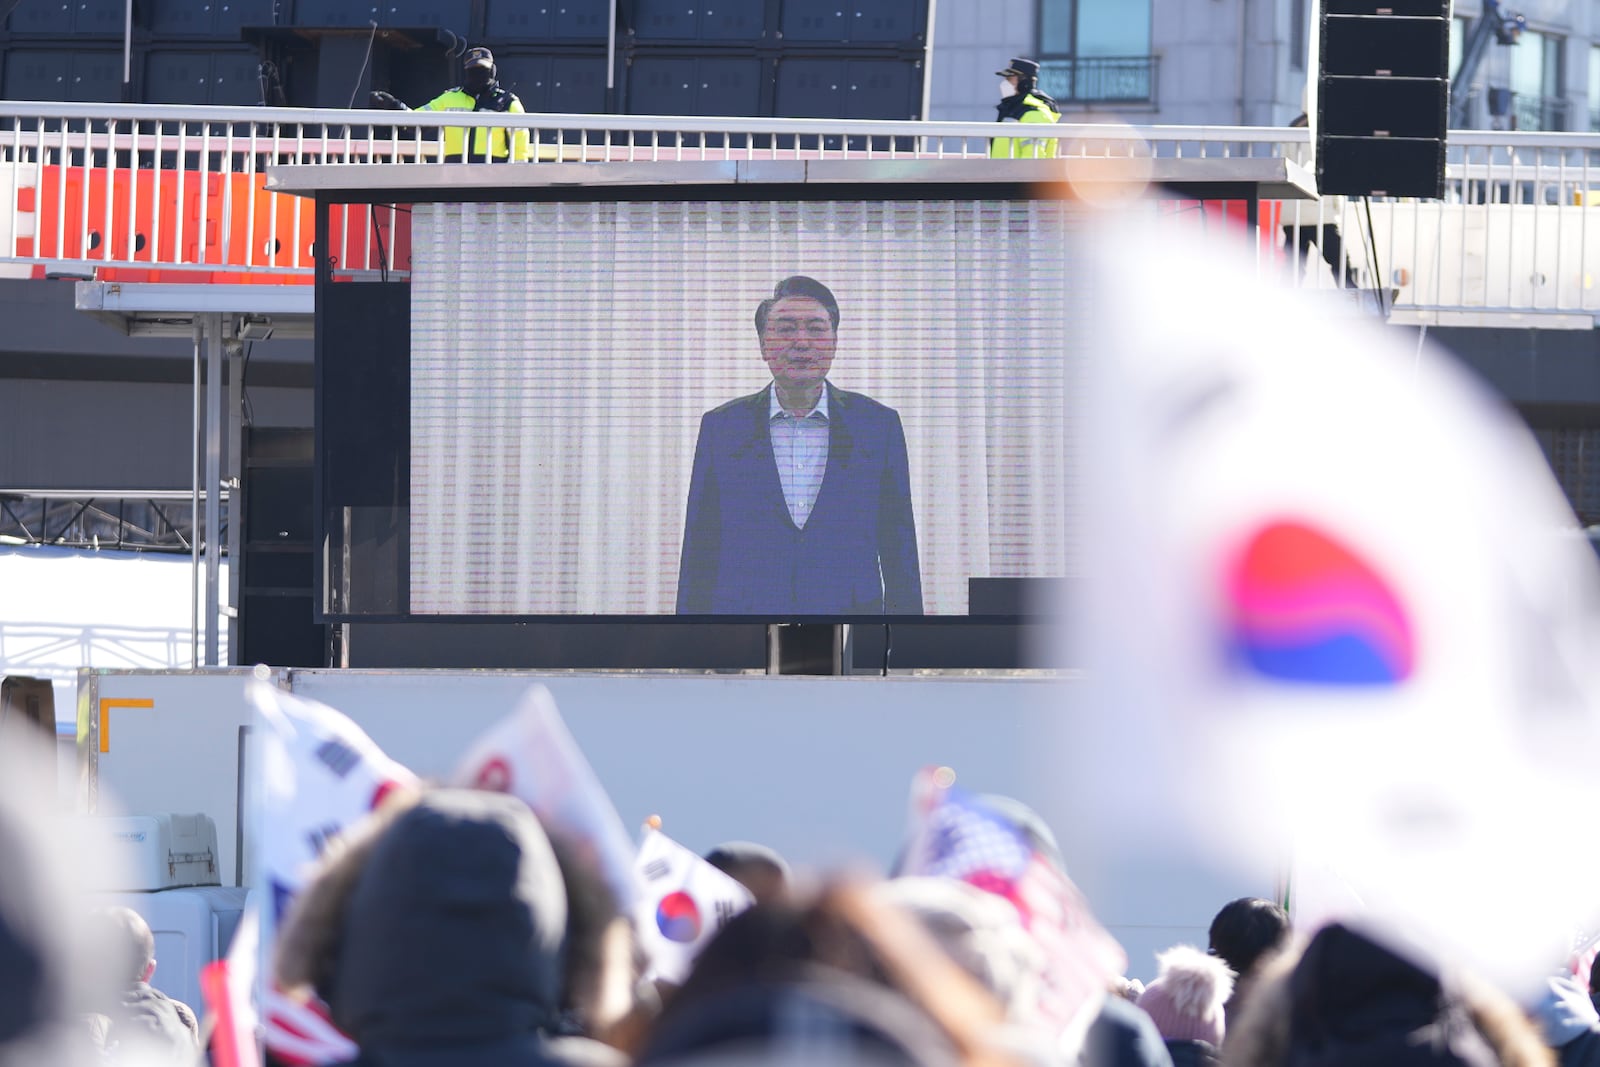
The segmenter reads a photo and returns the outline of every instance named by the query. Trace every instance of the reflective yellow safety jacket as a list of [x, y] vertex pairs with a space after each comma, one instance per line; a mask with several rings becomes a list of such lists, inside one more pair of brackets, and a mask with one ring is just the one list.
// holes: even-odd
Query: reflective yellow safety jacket
[[[1055, 138], [1000, 137], [991, 139], [989, 154], [990, 158], [1054, 158], [1057, 154], [1059, 141]], [[1060, 116], [1048, 103], [1029, 92], [1022, 100], [1020, 114], [1015, 120], [1002, 120], [1026, 123], [1056, 123]]]
[[[491, 111], [518, 114], [525, 113], [520, 100], [511, 92], [497, 86], [476, 98], [459, 87], [450, 89], [416, 110], [464, 112]], [[507, 130], [502, 128], [476, 128], [474, 133], [470, 159], [483, 159], [486, 151], [491, 160], [508, 159]], [[468, 127], [447, 127], [442, 130], [444, 156], [462, 158]], [[510, 158], [515, 161], [525, 161], [531, 158], [528, 129], [511, 130]]]

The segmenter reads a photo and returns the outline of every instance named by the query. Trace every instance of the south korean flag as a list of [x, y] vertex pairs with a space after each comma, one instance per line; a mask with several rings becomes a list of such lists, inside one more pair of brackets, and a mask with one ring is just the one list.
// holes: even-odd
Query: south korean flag
[[697, 954], [731, 918], [751, 906], [755, 900], [744, 886], [653, 827], [646, 830], [636, 858], [636, 871], [643, 890], [635, 917], [642, 945], [650, 952], [652, 976], [679, 983], [689, 974]]

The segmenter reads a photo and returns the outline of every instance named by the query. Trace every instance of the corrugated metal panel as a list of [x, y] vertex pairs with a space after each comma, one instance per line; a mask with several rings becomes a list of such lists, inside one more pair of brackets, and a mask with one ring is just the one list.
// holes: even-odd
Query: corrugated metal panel
[[484, 37], [491, 42], [605, 41], [607, 35], [607, 20], [610, 10], [608, 0], [487, 0], [485, 14]]
[[921, 41], [926, 23], [927, 0], [850, 0], [846, 3], [819, 4], [805, 0], [787, 0], [783, 6], [780, 24], [784, 40], [811, 42], [845, 42], [857, 44], [880, 44], [909, 43]]
[[4, 383], [8, 414], [0, 428], [0, 486], [183, 489], [191, 483], [193, 395], [189, 386], [153, 383], [12, 380]]
[[367, 28], [374, 19], [380, 27], [442, 27], [466, 34], [471, 24], [471, 0], [371, 0], [365, 3], [352, 3], [348, 0], [296, 0], [293, 13], [294, 25], [308, 27], [346, 27]]
[[8, 24], [12, 33], [55, 36], [122, 36], [125, 28], [126, 6], [124, 0], [56, 0], [56, 2], [37, 2], [12, 5], [12, 13]]
[[514, 50], [496, 51], [496, 62], [501, 84], [517, 94], [527, 112], [590, 114], [603, 112], [605, 104], [605, 58], [603, 54], [555, 54]]
[[45, 50], [12, 49], [5, 65], [3, 94], [7, 99], [94, 102], [120, 99], [122, 82], [122, 55], [120, 50], [69, 50], [65, 48]]
[[157, 49], [145, 53], [143, 95], [144, 102], [211, 105], [252, 105], [260, 102], [257, 56], [254, 51], [171, 50]]
[[799, 117], [903, 120], [915, 117], [920, 101], [921, 63], [915, 60], [805, 56], [784, 59], [778, 66], [775, 113], [788, 117]]
[[679, 0], [640, 0], [633, 11], [632, 28], [637, 39], [643, 42], [683, 41], [756, 42], [766, 36], [768, 28], [765, 23], [766, 5], [764, 0], [714, 0], [707, 4], [686, 4]]
[[275, 0], [147, 0], [141, 0], [141, 7], [146, 12], [144, 21], [150, 32], [157, 37], [214, 37], [237, 42], [240, 28], [247, 26], [259, 27], [273, 25]]
[[[31, 379], [0, 379], [0, 394], [6, 395], [8, 416], [0, 422], [0, 486], [69, 489], [83, 487], [107, 490], [187, 489], [191, 485], [193, 392], [188, 383]], [[250, 414], [258, 426], [309, 426], [312, 418], [312, 390], [249, 386]], [[78, 315], [67, 311], [46, 314]]]
[[638, 56], [628, 70], [627, 113], [634, 114], [713, 116], [759, 116], [763, 76], [763, 61], [756, 57]]

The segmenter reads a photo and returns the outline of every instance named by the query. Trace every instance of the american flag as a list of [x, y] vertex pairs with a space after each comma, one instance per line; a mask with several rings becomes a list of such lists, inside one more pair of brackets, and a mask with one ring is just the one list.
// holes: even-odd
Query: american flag
[[1026, 930], [1043, 951], [1046, 962], [1036, 1008], [1037, 1017], [1061, 1035], [1098, 1004], [1110, 979], [1124, 971], [1128, 961], [1120, 945], [1095, 921], [1081, 892], [1050, 858], [1036, 848], [1023, 829], [1003, 813], [953, 785], [948, 771], [930, 768], [920, 772], [913, 786], [913, 832], [903, 874], [953, 878], [1007, 899], [1016, 907]]
[[945, 802], [937, 804], [927, 813], [925, 827], [927, 856], [923, 862], [924, 874], [949, 877], [965, 881], [977, 876], [987, 875], [1014, 880], [1021, 877], [1033, 859], [1033, 850], [1014, 827], [1008, 826], [974, 799], [961, 794], [953, 796], [947, 791]]

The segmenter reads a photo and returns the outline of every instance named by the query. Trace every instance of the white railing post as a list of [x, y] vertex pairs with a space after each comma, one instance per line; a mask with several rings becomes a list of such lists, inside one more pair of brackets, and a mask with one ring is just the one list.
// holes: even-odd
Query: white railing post
[[[345, 109], [221, 108], [0, 101], [0, 179], [9, 175], [9, 202], [0, 206], [0, 263], [17, 264], [191, 269], [225, 267], [303, 277], [311, 271], [309, 216], [300, 197], [290, 207], [277, 194], [258, 204], [264, 157], [272, 163], [413, 166], [439, 160], [440, 142], [427, 137], [451, 124], [469, 131], [498, 127], [527, 133], [536, 165], [588, 166], [604, 161], [876, 160], [982, 158], [999, 129], [991, 122], [922, 122], [616, 115], [385, 114]], [[1307, 203], [1284, 215], [1292, 273], [1303, 287], [1342, 284], [1342, 265], [1328, 271], [1299, 261], [1300, 243], [1323, 245], [1326, 226], [1337, 226], [1352, 264], [1364, 264], [1366, 281], [1398, 292], [1396, 303], [1403, 314], [1593, 314], [1600, 302], [1600, 242], [1589, 242], [1591, 155], [1600, 151], [1598, 134], [1451, 131], [1445, 202], [1379, 199], [1369, 234], [1365, 210], [1336, 213]], [[1041, 135], [1056, 138], [1065, 157], [1211, 161], [1299, 157], [1309, 135], [1305, 129], [1058, 124]], [[356, 224], [349, 208], [326, 253], [346, 269], [372, 268], [382, 222], [370, 211]], [[1257, 254], [1276, 259], [1277, 234], [1258, 237]], [[235, 137], [234, 123], [250, 123], [249, 136]], [[121, 152], [126, 152], [128, 174], [118, 182]]]

